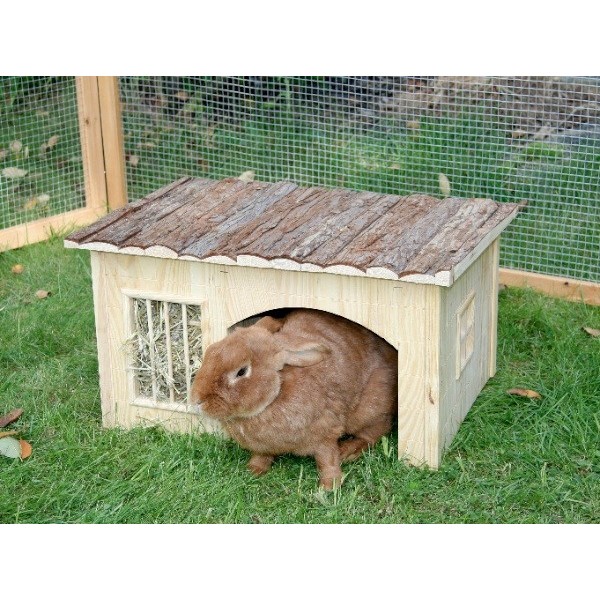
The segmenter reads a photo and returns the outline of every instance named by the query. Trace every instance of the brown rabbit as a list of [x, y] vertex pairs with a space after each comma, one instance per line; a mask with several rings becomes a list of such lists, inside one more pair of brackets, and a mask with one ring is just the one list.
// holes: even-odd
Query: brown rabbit
[[276, 455], [289, 453], [316, 457], [322, 487], [329, 490], [341, 484], [341, 462], [352, 460], [390, 431], [397, 408], [397, 354], [394, 348], [366, 328], [340, 317], [317, 310], [295, 309], [282, 319], [266, 316], [250, 327], [236, 329], [224, 339], [208, 347], [192, 387], [191, 399], [208, 415], [220, 421], [228, 433], [243, 447], [253, 452], [248, 467], [256, 476], [267, 472]]

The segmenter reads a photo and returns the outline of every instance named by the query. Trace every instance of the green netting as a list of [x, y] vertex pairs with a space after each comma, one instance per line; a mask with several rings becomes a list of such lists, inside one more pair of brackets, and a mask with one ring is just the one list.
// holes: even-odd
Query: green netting
[[[490, 197], [500, 201], [528, 201], [528, 206], [503, 236], [501, 263], [508, 267], [593, 281], [600, 279], [600, 77], [191, 77], [120, 77], [129, 200], [133, 200], [183, 175], [222, 178], [253, 170], [257, 179], [267, 181], [290, 179], [302, 185], [338, 186], [400, 194], [423, 192], [437, 196]], [[73, 78], [41, 77], [0, 77], [0, 173], [0, 210], [0, 228], [83, 206], [83, 181]]]
[[0, 230], [78, 208], [85, 205], [83, 174], [75, 89], [75, 79], [71, 77], [0, 77]]
[[192, 175], [219, 178], [252, 170], [260, 181], [287, 179], [306, 185], [338, 186], [400, 194], [423, 192], [441, 197], [448, 193], [461, 197], [490, 197], [500, 201], [528, 201], [528, 206], [503, 237], [501, 263], [508, 267], [596, 281], [600, 278], [600, 78], [500, 77], [122, 77], [120, 82], [123, 101], [129, 198], [137, 198], [178, 177]]

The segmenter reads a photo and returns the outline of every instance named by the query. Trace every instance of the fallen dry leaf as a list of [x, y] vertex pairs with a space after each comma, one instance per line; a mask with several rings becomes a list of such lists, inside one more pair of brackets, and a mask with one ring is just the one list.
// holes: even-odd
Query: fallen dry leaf
[[19, 442], [21, 449], [21, 453], [20, 458], [23, 460], [29, 457], [32, 453], [32, 447], [27, 441], [20, 439]]
[[0, 438], [6, 437], [9, 436], [13, 436], [17, 434], [17, 431], [15, 430], [11, 430], [9, 431], [0, 431]]
[[9, 146], [10, 150], [14, 153], [16, 153], [20, 152], [23, 146], [21, 141], [19, 140], [15, 140], [11, 142]]
[[589, 335], [593, 337], [600, 337], [600, 330], [588, 327], [583, 327], [582, 329]]
[[127, 156], [127, 162], [128, 162], [133, 166], [131, 167], [135, 167], [139, 164], [140, 158], [140, 157], [132, 154]]
[[11, 271], [14, 274], [18, 275], [24, 272], [25, 268], [24, 265], [20, 264], [16, 264], [12, 266]]
[[0, 160], [5, 158], [7, 156], [8, 152], [4, 149], [0, 149]]
[[23, 210], [28, 211], [32, 210], [36, 208], [38, 204], [38, 200], [37, 197], [33, 197], [23, 204]]
[[207, 128], [205, 133], [206, 145], [209, 148], [215, 148], [214, 138], [215, 136], [216, 129], [216, 125], [212, 125]]
[[529, 135], [527, 131], [519, 129], [515, 129], [511, 134], [511, 137], [514, 139], [522, 138], [527, 136]]
[[546, 126], [543, 126], [539, 129], [533, 134], [533, 139], [536, 140], [543, 140], [550, 136], [551, 134], [555, 132], [555, 129], [549, 126], [545, 125]]
[[416, 131], [420, 129], [420, 122], [417, 120], [410, 120], [406, 121], [406, 128], [413, 131]]
[[2, 175], [8, 178], [14, 179], [15, 178], [21, 178], [28, 174], [26, 170], [15, 167], [8, 167], [2, 170]]
[[4, 427], [9, 424], [19, 419], [23, 413], [23, 409], [19, 408], [11, 411], [0, 418], [0, 427]]
[[51, 295], [51, 292], [41, 289], [37, 291], [36, 292], [35, 294], [38, 299], [44, 299]]
[[20, 458], [22, 450], [20, 444], [18, 440], [12, 437], [5, 437], [0, 439], [0, 454], [10, 458]]
[[50, 137], [47, 141], [40, 146], [40, 154], [42, 155], [46, 153], [47, 151], [52, 149], [57, 143], [59, 138], [58, 134]]
[[506, 391], [506, 393], [513, 395], [518, 395], [523, 397], [534, 398], [541, 398], [541, 395], [537, 392], [532, 390], [526, 389], [517, 388], [513, 388]]
[[42, 194], [32, 197], [26, 202], [23, 205], [22, 210], [29, 211], [34, 209], [37, 207], [43, 208], [48, 204], [50, 197], [48, 194]]
[[439, 180], [439, 186], [441, 194], [445, 197], [450, 196], [451, 192], [451, 187], [450, 182], [448, 178], [444, 173], [440, 173], [438, 178]]
[[242, 173], [241, 174], [238, 178], [239, 180], [247, 183], [250, 182], [254, 181], [255, 176], [255, 172], [253, 170], [249, 170]]

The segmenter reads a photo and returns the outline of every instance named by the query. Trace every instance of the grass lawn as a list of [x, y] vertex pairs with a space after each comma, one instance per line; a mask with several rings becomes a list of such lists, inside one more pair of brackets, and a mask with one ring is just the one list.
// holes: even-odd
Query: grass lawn
[[[15, 425], [33, 447], [33, 455], [24, 461], [0, 457], [0, 523], [599, 523], [600, 508], [600, 340], [583, 333], [582, 326], [600, 329], [600, 309], [547, 298], [529, 291], [510, 289], [500, 293], [498, 372], [479, 396], [437, 472], [407, 467], [396, 459], [396, 435], [381, 442], [361, 459], [343, 468], [347, 477], [341, 490], [329, 494], [318, 490], [314, 460], [289, 456], [279, 458], [269, 474], [256, 480], [246, 470], [247, 453], [232, 442], [214, 437], [168, 434], [156, 428], [121, 431], [101, 428], [95, 337], [88, 252], [65, 250], [59, 237], [51, 241], [0, 254], [0, 414], [21, 406], [25, 413]], [[543, 395], [539, 400], [506, 395], [505, 390], [514, 387], [534, 389]], [[10, 273], [15, 262], [26, 266], [21, 276]], [[34, 295], [39, 288], [52, 292], [42, 301]]]

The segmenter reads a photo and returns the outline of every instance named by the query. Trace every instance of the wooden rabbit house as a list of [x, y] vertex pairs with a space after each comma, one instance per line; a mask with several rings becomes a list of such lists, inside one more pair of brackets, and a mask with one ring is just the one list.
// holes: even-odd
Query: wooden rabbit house
[[301, 187], [289, 182], [269, 183], [183, 178], [67, 237], [65, 247], [88, 249], [91, 254], [103, 420], [105, 426], [129, 426], [158, 423], [177, 431], [214, 431], [216, 425], [197, 414], [187, 403], [191, 382], [208, 345], [223, 338], [234, 325], [269, 310], [293, 307], [318, 308], [358, 322], [386, 340], [398, 350], [398, 437], [400, 457], [414, 464], [435, 468], [486, 381], [495, 373], [499, 235], [517, 214], [518, 206], [485, 199], [437, 199], [423, 195], [402, 196], [315, 187]]

